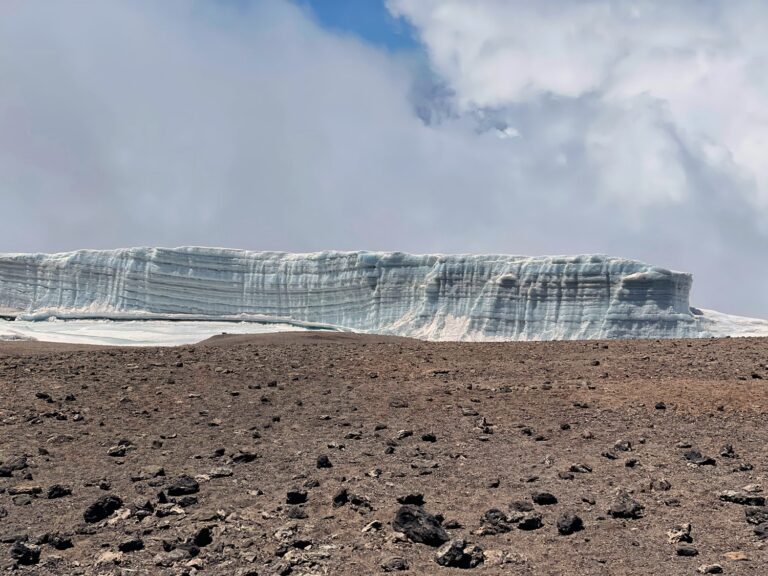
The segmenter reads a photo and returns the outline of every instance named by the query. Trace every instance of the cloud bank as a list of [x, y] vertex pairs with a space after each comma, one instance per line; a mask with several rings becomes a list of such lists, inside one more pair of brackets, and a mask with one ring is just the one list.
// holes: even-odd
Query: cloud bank
[[768, 23], [768, 9], [758, 2], [717, 0], [676, 2], [388, 0], [389, 10], [414, 25], [426, 54], [393, 54], [320, 27], [306, 10], [288, 1], [222, 2], [129, 2], [12, 0], [0, 4], [0, 196], [3, 216], [0, 251], [58, 251], [86, 247], [194, 244], [282, 250], [359, 249], [536, 254], [599, 252], [632, 257], [695, 273], [694, 304], [736, 313], [768, 317], [768, 165], [760, 156], [768, 135], [768, 82], [762, 73], [768, 50], [760, 35]]

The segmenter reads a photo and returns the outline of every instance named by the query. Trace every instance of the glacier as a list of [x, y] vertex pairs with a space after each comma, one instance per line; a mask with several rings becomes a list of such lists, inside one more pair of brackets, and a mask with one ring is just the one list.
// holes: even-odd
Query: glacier
[[0, 254], [0, 317], [25, 322], [58, 319], [250, 322], [406, 336], [430, 340], [485, 341], [694, 337], [768, 335], [768, 321], [742, 318], [691, 308], [689, 298], [693, 276], [628, 259], [601, 255], [549, 256], [409, 254], [398, 252], [322, 252], [301, 254], [194, 247], [173, 248], [133, 248], [113, 250], [83, 250], [58, 254]]

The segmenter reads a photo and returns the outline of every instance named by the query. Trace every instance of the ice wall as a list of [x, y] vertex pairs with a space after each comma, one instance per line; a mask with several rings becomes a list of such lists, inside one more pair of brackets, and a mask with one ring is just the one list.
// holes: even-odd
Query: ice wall
[[691, 313], [688, 300], [692, 276], [650, 266], [637, 261], [597, 255], [542, 257], [499, 255], [419, 255], [371, 252], [329, 252], [298, 254], [187, 247], [178, 249], [138, 248], [109, 251], [80, 251], [62, 254], [0, 254], [0, 313], [16, 314], [25, 319], [66, 318], [189, 318], [220, 319], [249, 318], [335, 326], [354, 330], [441, 340], [524, 340], [711, 336], [711, 320]]

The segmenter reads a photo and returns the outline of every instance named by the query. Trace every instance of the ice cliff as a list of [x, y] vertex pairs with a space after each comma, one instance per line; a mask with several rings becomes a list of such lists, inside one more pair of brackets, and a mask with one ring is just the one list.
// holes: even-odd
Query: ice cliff
[[695, 337], [721, 335], [738, 330], [726, 315], [711, 316], [689, 308], [690, 274], [653, 267], [634, 260], [596, 255], [543, 257], [499, 255], [419, 255], [373, 252], [329, 252], [298, 254], [187, 247], [178, 249], [138, 248], [107, 251], [82, 251], [60, 254], [0, 254], [0, 313], [34, 321], [48, 318], [171, 319], [242, 319], [328, 326], [351, 330], [441, 340], [522, 340]]

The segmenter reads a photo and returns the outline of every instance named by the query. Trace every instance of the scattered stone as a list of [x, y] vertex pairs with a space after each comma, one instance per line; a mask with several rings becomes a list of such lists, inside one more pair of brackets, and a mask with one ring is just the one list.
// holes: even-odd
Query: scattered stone
[[750, 559], [746, 553], [742, 551], [731, 551], [723, 554], [723, 557], [731, 561], [749, 561]]
[[492, 508], [485, 512], [481, 518], [481, 528], [480, 533], [484, 535], [489, 535], [505, 533], [511, 531], [514, 527], [516, 522], [519, 522], [520, 518], [509, 517], [500, 510], [496, 508]]
[[352, 493], [349, 496], [349, 502], [352, 508], [357, 511], [364, 514], [374, 509], [370, 501], [367, 497]]
[[425, 544], [432, 546], [438, 546], [449, 540], [448, 534], [442, 526], [438, 518], [426, 512], [420, 507], [412, 505], [404, 505], [397, 511], [392, 525], [395, 530], [403, 533], [412, 541]]
[[177, 563], [189, 558], [189, 554], [187, 551], [177, 548], [170, 551], [161, 553], [156, 555], [153, 560], [156, 565], [162, 567], [172, 567]]
[[116, 446], [113, 446], [108, 449], [107, 454], [112, 457], [124, 457], [127, 452], [127, 446], [120, 445]]
[[140, 481], [147, 480], [159, 477], [165, 476], [165, 471], [163, 467], [159, 466], [149, 466], [151, 467], [142, 468], [138, 474], [131, 476], [131, 480], [135, 482]]
[[745, 511], [746, 521], [751, 524], [758, 525], [768, 523], [768, 508], [764, 507], [754, 507], [752, 508], [746, 508]]
[[650, 487], [652, 491], [669, 491], [671, 488], [671, 484], [668, 480], [664, 479], [655, 479], [651, 481]]
[[442, 566], [449, 567], [458, 567], [459, 564], [464, 555], [464, 548], [466, 544], [464, 540], [460, 539], [456, 539], [446, 543], [439, 548], [435, 555], [435, 562]]
[[426, 433], [421, 436], [422, 441], [433, 443], [437, 441], [437, 438], [435, 434], [431, 433]]
[[122, 563], [123, 557], [123, 552], [104, 551], [96, 560], [96, 566], [113, 565], [118, 565]]
[[73, 547], [72, 539], [68, 536], [57, 533], [49, 534], [46, 539], [46, 542], [54, 548], [58, 550], [65, 550]]
[[398, 497], [397, 502], [403, 505], [408, 505], [423, 506], [425, 502], [424, 497], [422, 493], [411, 493], [406, 495]]
[[302, 506], [293, 506], [287, 510], [286, 516], [291, 519], [307, 519], [309, 514], [304, 510]]
[[234, 464], [239, 464], [250, 463], [258, 459], [258, 454], [250, 451], [239, 450], [236, 454], [231, 457], [231, 462]]
[[12, 496], [15, 495], [37, 495], [42, 493], [42, 487], [38, 485], [26, 483], [10, 487], [7, 490], [8, 494]]
[[556, 522], [558, 532], [562, 535], [570, 535], [583, 529], [583, 521], [578, 515], [567, 511], [559, 516]]
[[117, 545], [120, 552], [126, 553], [138, 551], [144, 549], [144, 543], [140, 538], [135, 538], [123, 542]]
[[177, 480], [168, 486], [167, 491], [169, 496], [181, 496], [194, 494], [199, 492], [199, 484], [195, 479], [188, 475], [181, 475]]
[[446, 543], [438, 549], [435, 555], [435, 562], [441, 566], [468, 569], [474, 568], [482, 564], [485, 559], [484, 553], [480, 547], [476, 546], [468, 548], [464, 539], [457, 539]]
[[304, 504], [307, 500], [307, 492], [302, 490], [294, 489], [287, 492], [286, 497], [286, 503], [292, 505]]
[[667, 531], [668, 540], [670, 544], [689, 543], [693, 542], [691, 535], [691, 524], [683, 524], [674, 527]]
[[695, 450], [690, 450], [684, 454], [684, 458], [691, 463], [698, 466], [715, 466], [716, 462], [713, 458], [702, 455], [701, 451]]
[[554, 495], [548, 492], [533, 492], [532, 495], [532, 499], [535, 504], [540, 505], [552, 505], [557, 504], [558, 500]]
[[523, 515], [522, 519], [519, 521], [517, 525], [520, 530], [529, 531], [538, 529], [543, 526], [542, 517], [540, 513], [530, 512]]
[[384, 572], [406, 571], [410, 569], [410, 566], [406, 559], [401, 557], [392, 557], [387, 559], [382, 562], [381, 567]]
[[628, 440], [618, 440], [614, 445], [614, 449], [619, 451], [626, 452], [632, 450], [632, 443]]
[[332, 507], [337, 508], [343, 506], [349, 502], [349, 494], [347, 489], [343, 488], [338, 491], [334, 496], [332, 500]]
[[712, 564], [706, 565], [706, 564], [698, 567], [697, 572], [701, 574], [719, 574], [723, 573], [723, 569], [721, 565], [717, 564]]
[[731, 503], [749, 506], [764, 507], [766, 500], [764, 496], [763, 496], [732, 490], [727, 490], [720, 493], [719, 496], [720, 500]]
[[319, 455], [316, 462], [316, 467], [319, 469], [326, 469], [332, 467], [332, 463], [327, 455]]
[[72, 494], [72, 489], [68, 487], [57, 484], [54, 484], [48, 488], [47, 495], [47, 499], [55, 499], [64, 497], [68, 496]]
[[698, 556], [699, 552], [695, 547], [689, 545], [683, 544], [679, 544], [676, 549], [676, 555], [684, 557], [693, 557]]
[[86, 523], [96, 523], [108, 517], [123, 506], [123, 502], [119, 497], [112, 495], [107, 495], [100, 498], [86, 509], [83, 516]]
[[21, 541], [17, 540], [11, 548], [11, 556], [19, 565], [34, 565], [39, 562], [41, 550], [39, 546], [34, 545]]
[[589, 466], [585, 464], [574, 464], [570, 466], [570, 472], [577, 473], [591, 473], [593, 469]]
[[720, 452], [720, 456], [722, 457], [729, 458], [736, 458], [737, 456], [733, 447], [731, 444], [728, 444], [724, 445]]
[[533, 504], [527, 501], [513, 501], [509, 506], [510, 510], [518, 512], [529, 512], [534, 510]]
[[636, 519], [642, 517], [644, 506], [630, 496], [628, 492], [622, 490], [617, 495], [610, 507], [608, 513], [611, 517], [615, 518]]
[[217, 478], [232, 477], [233, 473], [232, 469], [225, 467], [218, 467], [211, 470], [209, 474], [210, 478]]
[[192, 538], [192, 541], [194, 545], [201, 548], [207, 546], [213, 542], [213, 537], [211, 528], [206, 526], [198, 530]]
[[663, 402], [657, 402], [655, 405], [655, 409], [660, 410], [666, 410], [666, 404]]
[[384, 526], [379, 520], [374, 520], [365, 525], [361, 531], [362, 533], [377, 532]]
[[768, 523], [763, 523], [756, 526], [753, 531], [755, 535], [759, 540], [763, 540], [768, 539]]

